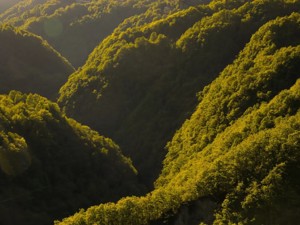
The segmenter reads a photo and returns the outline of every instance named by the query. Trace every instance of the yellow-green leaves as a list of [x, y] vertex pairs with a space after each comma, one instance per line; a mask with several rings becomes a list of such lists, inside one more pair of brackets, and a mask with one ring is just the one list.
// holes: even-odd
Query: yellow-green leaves
[[0, 143], [1, 141], [0, 150], [0, 167], [3, 173], [4, 172], [6, 175], [11, 176], [15, 176], [20, 175], [23, 173], [30, 167], [31, 163], [31, 156], [26, 142], [24, 138], [21, 137], [17, 134], [9, 132], [6, 134], [2, 132], [0, 134]]

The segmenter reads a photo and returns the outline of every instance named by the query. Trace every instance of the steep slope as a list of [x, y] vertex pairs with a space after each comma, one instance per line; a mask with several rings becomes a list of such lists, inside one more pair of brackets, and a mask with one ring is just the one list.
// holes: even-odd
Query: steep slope
[[294, 11], [299, 11], [300, 7], [299, 2], [279, 1], [251, 1], [247, 2], [239, 1], [239, 5], [221, 4], [217, 1], [207, 5], [203, 5], [183, 10], [163, 19], [139, 27], [129, 28], [123, 32], [118, 29], [98, 46], [90, 56], [85, 66], [75, 72], [61, 89], [59, 102], [64, 108], [67, 114], [91, 126], [95, 129], [116, 140], [126, 154], [132, 158], [141, 175], [142, 180], [150, 186], [158, 175], [165, 153], [163, 149], [166, 143], [180, 126], [191, 114], [197, 103], [196, 93], [209, 83], [230, 63], [249, 40], [252, 34], [264, 23], [281, 15], [287, 15]]
[[7, 93], [11, 90], [19, 90], [27, 93], [31, 92], [40, 94], [49, 98], [54, 99], [57, 97], [58, 90], [63, 83], [66, 82], [67, 78], [74, 70], [68, 61], [44, 41], [39, 37], [28, 32], [17, 29], [7, 25], [0, 25], [0, 53], [0, 93]]
[[80, 208], [109, 201], [114, 201], [125, 195], [137, 194], [136, 177], [136, 172], [130, 161], [122, 155], [119, 148], [112, 140], [102, 137], [96, 132], [63, 115], [57, 105], [35, 94], [25, 95], [15, 91], [11, 91], [8, 96], [0, 94], [0, 210], [1, 224], [10, 225], [22, 225], [51, 224], [54, 219], [61, 218], [75, 212]]
[[[53, 46], [76, 67], [81, 66], [85, 61], [87, 57], [97, 44], [113, 31], [123, 20], [132, 16], [137, 15], [139, 24], [152, 21], [177, 10], [180, 7], [179, 0], [174, 1], [160, 0], [153, 1], [145, 0], [130, 0], [126, 1], [112, 0], [103, 0], [83, 1], [71, 0], [67, 1], [59, 0], [33, 0], [31, 1], [23, 1], [1, 15], [0, 16], [0, 21], [16, 26], [19, 26], [41, 36]], [[130, 25], [135, 25], [136, 20], [131, 20]], [[182, 7], [187, 7], [186, 5], [182, 4]]]
[[60, 222], [56, 221], [56, 225], [79, 224], [150, 224], [185, 224], [194, 225], [201, 224], [297, 224], [299, 220], [300, 200], [299, 171], [300, 153], [300, 34], [300, 13], [294, 13], [289, 16], [278, 18], [265, 24], [252, 36], [251, 40], [233, 63], [225, 68], [218, 78], [209, 85], [199, 96], [199, 104], [190, 119], [186, 121], [167, 146], [168, 153], [164, 162], [164, 169], [156, 183], [156, 187], [154, 191], [143, 197], [127, 197], [115, 204], [111, 203], [92, 207]]

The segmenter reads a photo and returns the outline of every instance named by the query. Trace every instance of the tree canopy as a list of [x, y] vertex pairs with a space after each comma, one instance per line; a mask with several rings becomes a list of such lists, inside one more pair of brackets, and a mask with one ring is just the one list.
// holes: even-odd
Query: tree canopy
[[0, 95], [0, 186], [0, 210], [1, 224], [50, 224], [55, 219], [70, 215], [78, 209], [102, 202], [113, 201], [123, 196], [134, 194], [138, 194], [136, 182], [136, 170], [129, 159], [123, 156], [119, 148], [111, 139], [101, 136], [90, 128], [64, 116], [57, 105], [38, 95], [34, 94], [25, 95], [12, 90], [8, 95]]
[[201, 5], [177, 12], [164, 19], [121, 31], [117, 29], [95, 49], [84, 66], [71, 75], [67, 83], [61, 88], [59, 102], [67, 114], [88, 125], [108, 136], [113, 138], [132, 159], [140, 172], [142, 178], [150, 186], [161, 170], [161, 163], [165, 155], [164, 146], [172, 137], [175, 132], [192, 113], [197, 103], [196, 94], [216, 78], [221, 71], [230, 63], [231, 63], [256, 31], [265, 23], [279, 16], [287, 15], [300, 9], [299, 2], [267, 1], [249, 1], [244, 4], [240, 3], [237, 7], [219, 4], [216, 9], [216, 2], [206, 5]]
[[[188, 225], [190, 220], [195, 224], [294, 224], [299, 220], [299, 184], [297, 176], [299, 172], [299, 152], [300, 128], [299, 124], [300, 88], [299, 76], [300, 72], [300, 48], [299, 44], [300, 14], [292, 13], [291, 15], [277, 18], [266, 23], [256, 32], [234, 62], [226, 67], [216, 80], [199, 93], [199, 103], [194, 113], [176, 133], [167, 146], [168, 152], [161, 175], [157, 181], [155, 190], [143, 197], [125, 197], [115, 204], [103, 204], [78, 213], [56, 224], [150, 224], [151, 220], [155, 224], [162, 224], [167, 221], [171, 224], [181, 221]], [[190, 205], [197, 207], [193, 214], [183, 216], [183, 205]], [[211, 204], [210, 210], [203, 214], [202, 210]]]
[[0, 93], [0, 225], [96, 225], [181, 225], [222, 225], [232, 224], [255, 225], [277, 225], [298, 224], [300, 219], [300, 41], [300, 1], [296, 0], [154, 0], [67, 0], [23, 0], [0, 14]]

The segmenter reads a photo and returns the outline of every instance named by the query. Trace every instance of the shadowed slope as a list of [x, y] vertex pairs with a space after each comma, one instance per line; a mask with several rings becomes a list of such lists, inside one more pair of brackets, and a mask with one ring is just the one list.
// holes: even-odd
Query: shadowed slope
[[[295, 13], [289, 16], [278, 18], [265, 24], [254, 35], [236, 60], [223, 71], [218, 78], [199, 95], [199, 104], [190, 119], [186, 121], [168, 145], [168, 153], [164, 162], [164, 169], [156, 183], [156, 187], [154, 191], [143, 197], [130, 197], [122, 199], [116, 204], [105, 204], [93, 207], [84, 212], [79, 213], [56, 224], [147, 224], [151, 221], [155, 224], [210, 224], [231, 224], [235, 223], [252, 224], [294, 224], [299, 221], [300, 193], [298, 175], [300, 171], [299, 165], [300, 117], [300, 41], [298, 33], [300, 29], [300, 14]], [[190, 204], [194, 206], [193, 214], [187, 213], [181, 208]], [[212, 208], [204, 214], [203, 209], [210, 204]]]
[[67, 114], [91, 126], [117, 141], [127, 155], [131, 157], [140, 173], [142, 180], [150, 186], [160, 172], [161, 164], [165, 154], [164, 147], [167, 141], [171, 139], [173, 134], [192, 113], [197, 103], [196, 94], [214, 79], [231, 62], [250, 39], [252, 34], [264, 23], [281, 15], [287, 15], [300, 9], [299, 2], [290, 3], [279, 1], [252, 1], [245, 4], [241, 3], [237, 8], [232, 9], [227, 5], [221, 5], [211, 4], [207, 6], [193, 7], [176, 13], [166, 18], [140, 27], [130, 28], [120, 33], [116, 31], [101, 43], [90, 56], [85, 66], [74, 73], [60, 91], [59, 103], [63, 106]]
[[52, 99], [56, 99], [58, 91], [61, 85], [66, 82], [67, 78], [74, 70], [68, 61], [44, 41], [39, 37], [26, 31], [20, 30], [7, 25], [0, 25], [0, 53], [0, 93], [7, 93], [11, 90], [17, 90], [29, 93], [37, 93]]
[[71, 119], [64, 117], [57, 105], [35, 94], [24, 95], [13, 90], [8, 96], [0, 95], [0, 210], [1, 224], [10, 225], [23, 225], [50, 224], [55, 219], [64, 217], [73, 213], [80, 208], [109, 201], [114, 201], [123, 196], [133, 194], [138, 194], [136, 183], [136, 171], [129, 160], [123, 156], [118, 146], [111, 140], [100, 135], [86, 126], [82, 125]]

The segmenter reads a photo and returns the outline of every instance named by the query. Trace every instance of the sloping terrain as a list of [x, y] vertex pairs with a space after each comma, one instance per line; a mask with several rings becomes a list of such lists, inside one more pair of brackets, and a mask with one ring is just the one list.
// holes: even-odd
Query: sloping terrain
[[0, 53], [0, 93], [5, 94], [12, 90], [18, 90], [27, 93], [37, 93], [53, 100], [57, 98], [57, 94], [60, 86], [66, 82], [68, 77], [74, 70], [69, 62], [43, 40], [39, 37], [26, 31], [21, 30], [7, 25], [0, 25]]
[[83, 65], [90, 52], [124, 20], [133, 16], [129, 21], [130, 26], [135, 26], [136, 23], [140, 24], [158, 19], [175, 11], [182, 7], [188, 8], [189, 4], [179, 4], [180, 0], [172, 1], [160, 0], [156, 1], [142, 0], [130, 0], [126, 1], [112, 0], [101, 0], [83, 1], [71, 0], [67, 1], [61, 0], [24, 0], [0, 15], [0, 21], [22, 28], [41, 36], [46, 40], [76, 67]]
[[[0, 106], [0, 225], [143, 225], [223, 225], [232, 224], [255, 225], [279, 225], [298, 224], [300, 219], [300, 37], [300, 0], [175, 0], [121, 0], [24, 0], [0, 14]], [[44, 97], [58, 101], [52, 102]]]
[[168, 153], [164, 161], [164, 168], [156, 184], [155, 190], [143, 197], [129, 197], [122, 199], [117, 203], [103, 204], [78, 213], [56, 224], [150, 224], [237, 224], [295, 224], [299, 221], [300, 199], [299, 176], [300, 117], [300, 35], [300, 13], [293, 13], [288, 16], [280, 17], [266, 23], [252, 36], [250, 41], [240, 53], [238, 57], [232, 64], [227, 66], [215, 81], [208, 86], [198, 95], [199, 103], [194, 113], [182, 126], [176, 133], [171, 142], [167, 145]]
[[166, 153], [163, 149], [168, 140], [170, 140], [175, 132], [192, 113], [197, 103], [196, 94], [206, 85], [213, 81], [226, 66], [233, 61], [238, 53], [250, 39], [252, 34], [264, 23], [279, 16], [288, 15], [294, 11], [299, 11], [300, 7], [299, 2], [267, 1], [249, 1], [245, 3], [241, 1], [232, 5], [222, 4], [218, 0], [208, 5], [201, 5], [177, 12], [166, 18], [139, 27], [129, 28], [123, 32], [118, 29], [98, 46], [90, 56], [86, 64], [80, 69], [70, 76], [69, 81], [61, 88], [59, 101], [68, 115], [77, 119], [108, 136], [113, 138], [132, 159], [140, 173], [141, 179], [150, 186], [160, 172], [162, 161]]
[[81, 125], [75, 121], [64, 116], [57, 105], [44, 98], [34, 94], [25, 95], [12, 90], [8, 96], [0, 94], [0, 209], [1, 225], [40, 225], [52, 224], [54, 219], [62, 218], [75, 212], [80, 208], [109, 201], [114, 201], [123, 196], [138, 193], [136, 189], [136, 171], [129, 160], [123, 156], [118, 146], [111, 140], [100, 135], [86, 126]]

